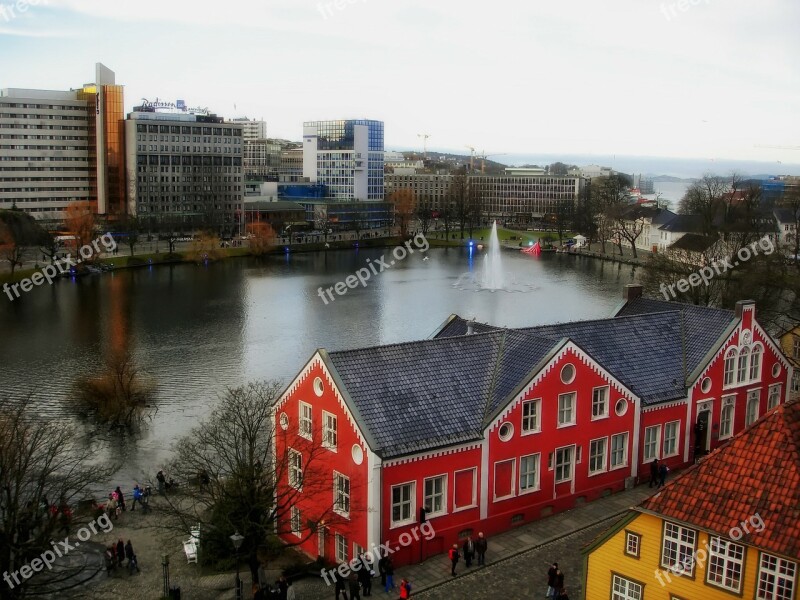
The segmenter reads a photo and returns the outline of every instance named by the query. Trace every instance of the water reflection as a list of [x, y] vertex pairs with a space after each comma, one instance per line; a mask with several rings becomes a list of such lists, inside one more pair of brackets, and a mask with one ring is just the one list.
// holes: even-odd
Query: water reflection
[[483, 257], [481, 251], [453, 248], [428, 250], [426, 260], [417, 252], [370, 279], [366, 287], [358, 286], [325, 305], [318, 294], [319, 287], [329, 288], [391, 250], [362, 248], [355, 252], [293, 253], [259, 259], [234, 259], [207, 266], [182, 265], [113, 272], [38, 288], [19, 301], [0, 304], [0, 392], [22, 399], [29, 393], [36, 411], [44, 417], [72, 419], [69, 400], [70, 387], [77, 375], [95, 373], [111, 349], [127, 348], [136, 365], [155, 378], [157, 413], [148, 427], [127, 437], [85, 424], [88, 442], [102, 455], [123, 455], [127, 463], [119, 481], [129, 481], [143, 472], [157, 471], [175, 439], [189, 432], [226, 388], [258, 379], [293, 377], [318, 347], [335, 350], [427, 338], [452, 312], [509, 327], [606, 316], [619, 302], [623, 285], [632, 281], [636, 273], [628, 266], [565, 255], [549, 255], [533, 262], [515, 251], [503, 254], [504, 268], [513, 279], [537, 284], [526, 294], [476, 294], [453, 288], [454, 281]]

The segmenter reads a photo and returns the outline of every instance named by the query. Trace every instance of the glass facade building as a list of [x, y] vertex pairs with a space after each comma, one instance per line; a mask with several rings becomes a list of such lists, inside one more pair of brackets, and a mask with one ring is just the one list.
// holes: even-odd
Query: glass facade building
[[364, 200], [384, 200], [384, 122], [373, 120], [336, 120], [334, 121], [313, 121], [304, 123], [303, 175], [311, 181], [325, 184], [328, 188], [330, 197], [341, 201]]

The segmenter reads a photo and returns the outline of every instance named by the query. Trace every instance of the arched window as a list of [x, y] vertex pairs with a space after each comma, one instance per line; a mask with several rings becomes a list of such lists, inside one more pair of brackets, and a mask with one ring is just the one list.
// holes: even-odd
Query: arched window
[[732, 435], [734, 414], [734, 406], [733, 402], [725, 402], [725, 403], [721, 410], [719, 437], [721, 439], [729, 437]]
[[749, 377], [751, 381], [756, 381], [760, 379], [761, 372], [762, 352], [762, 348], [761, 344], [755, 344], [752, 351], [750, 361], [750, 368]]
[[737, 352], [735, 348], [730, 348], [726, 355], [724, 365], [724, 379], [723, 383], [726, 387], [734, 384], [734, 380], [736, 363]]
[[737, 379], [739, 383], [747, 381], [748, 371], [748, 360], [750, 352], [748, 348], [742, 348], [739, 354], [738, 363], [738, 374]]

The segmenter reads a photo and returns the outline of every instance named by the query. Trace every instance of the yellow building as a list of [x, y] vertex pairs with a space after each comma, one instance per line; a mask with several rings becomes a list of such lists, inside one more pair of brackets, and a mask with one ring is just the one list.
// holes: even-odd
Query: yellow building
[[748, 600], [800, 600], [800, 414], [800, 402], [791, 402], [770, 412], [735, 438], [677, 477], [653, 496], [634, 508], [612, 528], [584, 548], [585, 600], [709, 600], [741, 598]]
[[790, 397], [795, 398], [800, 397], [800, 326], [793, 323], [789, 323], [780, 336], [780, 343], [783, 354], [787, 357], [793, 368], [793, 372], [790, 390]]

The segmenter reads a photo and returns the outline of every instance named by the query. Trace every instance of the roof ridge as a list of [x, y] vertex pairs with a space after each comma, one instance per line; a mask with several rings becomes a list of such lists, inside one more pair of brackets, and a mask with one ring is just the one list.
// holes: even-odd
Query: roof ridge
[[485, 400], [481, 418], [481, 426], [483, 427], [487, 414], [492, 404], [493, 395], [495, 390], [505, 347], [506, 340], [509, 332], [508, 330], [503, 330], [502, 336], [500, 338], [494, 363], [495, 362], [487, 395]]
[[496, 335], [501, 331], [507, 329], [494, 327], [491, 331], [476, 333], [460, 336], [445, 336], [429, 338], [418, 340], [403, 341], [386, 344], [374, 344], [369, 346], [365, 346], [334, 351], [327, 351], [330, 356], [364, 351], [379, 348], [383, 349], [404, 346], [410, 346], [435, 342], [453, 341], [454, 339], [475, 338], [483, 336]]

